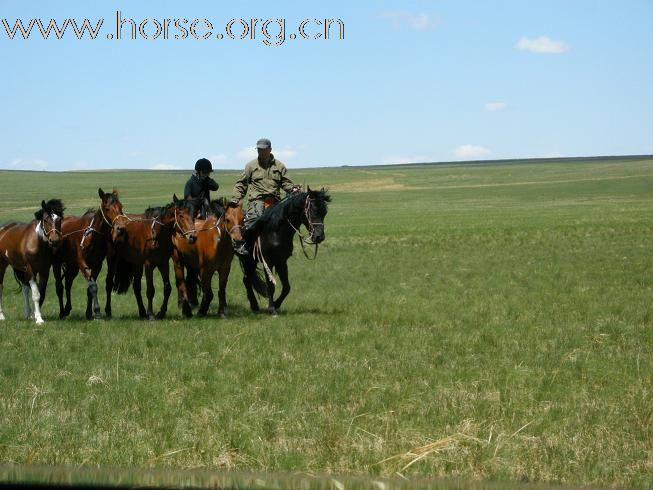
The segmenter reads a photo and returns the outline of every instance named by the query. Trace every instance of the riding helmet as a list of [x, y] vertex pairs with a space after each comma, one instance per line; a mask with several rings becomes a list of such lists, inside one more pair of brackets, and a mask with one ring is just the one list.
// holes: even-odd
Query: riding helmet
[[197, 161], [195, 165], [195, 171], [198, 172], [205, 171], [212, 172], [213, 170], [211, 162], [207, 159], [206, 158], [202, 158], [198, 160]]

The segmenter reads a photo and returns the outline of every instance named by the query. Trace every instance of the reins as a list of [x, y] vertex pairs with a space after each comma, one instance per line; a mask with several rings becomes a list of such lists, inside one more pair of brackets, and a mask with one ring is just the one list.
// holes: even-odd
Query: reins
[[[293, 225], [289, 218], [286, 218], [288, 223], [295, 232], [297, 233], [302, 250], [305, 257], [309, 260], [315, 260], [317, 256], [318, 252], [318, 245], [320, 244], [307, 240], [302, 234], [299, 229]], [[324, 223], [312, 223], [310, 215], [310, 205], [311, 199], [307, 194], [304, 207], [304, 216], [306, 217], [309, 227], [309, 233], [311, 237], [313, 235], [313, 231], [316, 226], [324, 226]], [[314, 245], [314, 253], [311, 259], [305, 249], [305, 244], [310, 245]]]

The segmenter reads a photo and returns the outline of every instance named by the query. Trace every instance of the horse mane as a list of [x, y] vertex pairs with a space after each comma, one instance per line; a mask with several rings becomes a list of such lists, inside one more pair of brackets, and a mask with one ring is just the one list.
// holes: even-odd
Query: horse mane
[[165, 206], [151, 207], [149, 207], [145, 210], [144, 215], [145, 218], [154, 218], [159, 217], [165, 214], [167, 210], [172, 204], [169, 204]]
[[46, 203], [45, 208], [40, 209], [33, 214], [37, 220], [43, 219], [43, 213], [46, 212], [49, 214], [56, 214], [63, 218], [65, 208], [62, 200], [58, 199], [51, 199]]
[[262, 215], [254, 222], [257, 226], [266, 225], [274, 229], [278, 229], [282, 222], [287, 219], [291, 212], [298, 208], [303, 209], [304, 204], [307, 196], [311, 199], [315, 201], [322, 214], [326, 214], [327, 204], [331, 201], [331, 197], [326, 190], [317, 191], [311, 190], [311, 191], [292, 194], [277, 204], [266, 209]]
[[226, 208], [225, 204], [226, 200], [225, 198], [217, 198], [219, 199], [212, 200], [209, 205], [209, 213], [217, 217], [222, 216], [225, 212], [225, 208]]
[[88, 208], [83, 214], [83, 216], [91, 214], [93, 214], [97, 213], [98, 209], [96, 208]]

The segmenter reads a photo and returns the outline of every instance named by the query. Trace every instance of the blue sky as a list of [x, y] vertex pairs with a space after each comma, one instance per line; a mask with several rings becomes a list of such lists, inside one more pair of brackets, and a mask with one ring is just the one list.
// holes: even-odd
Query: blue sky
[[[32, 18], [83, 21], [104, 19], [98, 38], [78, 40], [70, 27], [62, 39], [43, 39], [35, 26], [28, 40], [10, 39], [0, 24], [1, 96], [0, 169], [65, 170], [115, 168], [191, 168], [199, 157], [209, 157], [217, 168], [242, 169], [259, 137], [271, 138], [275, 154], [290, 167], [304, 167], [485, 159], [653, 153], [653, 0], [604, 1], [593, 0], [501, 1], [283, 1], [271, 2], [163, 1], [117, 2], [1, 0], [0, 15], [12, 28], [17, 18], [27, 25]], [[129, 26], [123, 28], [121, 40], [106, 38], [115, 31], [116, 10], [137, 24], [150, 18], [143, 31], [151, 38], [157, 33], [153, 19], [207, 19], [214, 25], [210, 39], [130, 39]], [[217, 39], [231, 19], [284, 19], [286, 39], [280, 46], [266, 46], [258, 23], [254, 39]], [[342, 41], [333, 25], [330, 39], [289, 39], [304, 19], [341, 19], [346, 31]], [[319, 30], [312, 20], [304, 31], [313, 36]], [[279, 33], [278, 23], [270, 23], [268, 33]], [[237, 22], [230, 33], [237, 35], [243, 30]], [[199, 36], [210, 30], [201, 23]]]

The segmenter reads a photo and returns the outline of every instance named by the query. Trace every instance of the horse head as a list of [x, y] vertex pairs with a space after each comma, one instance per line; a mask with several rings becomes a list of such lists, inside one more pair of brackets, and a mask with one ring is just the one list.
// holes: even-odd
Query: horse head
[[111, 229], [111, 236], [114, 241], [118, 240], [125, 235], [126, 229], [126, 220], [117, 218], [124, 216], [122, 204], [119, 199], [117, 188], [110, 193], [106, 193], [99, 187], [98, 193], [101, 200], [100, 211], [105, 222]]
[[171, 207], [174, 217], [174, 222], [175, 230], [185, 238], [186, 238], [191, 245], [197, 240], [197, 231], [195, 228], [194, 218], [195, 214], [195, 202], [190, 199], [178, 199], [175, 193], [173, 195], [173, 202]]
[[224, 210], [224, 225], [225, 229], [230, 236], [233, 242], [238, 243], [243, 242], [242, 227], [244, 223], [245, 215], [241, 206], [233, 202], [226, 202]]
[[60, 244], [62, 239], [61, 226], [64, 215], [64, 210], [63, 201], [56, 199], [50, 199], [47, 203], [43, 200], [41, 204], [41, 208], [35, 214], [35, 218], [40, 221], [38, 225], [42, 231], [42, 234], [45, 240], [51, 247], [55, 248]]
[[325, 239], [324, 226], [324, 219], [328, 211], [328, 204], [332, 198], [324, 188], [318, 191], [309, 189], [311, 188], [307, 186], [307, 192], [303, 193], [305, 195], [304, 210], [302, 218], [303, 223], [309, 231], [311, 243], [320, 244]]

